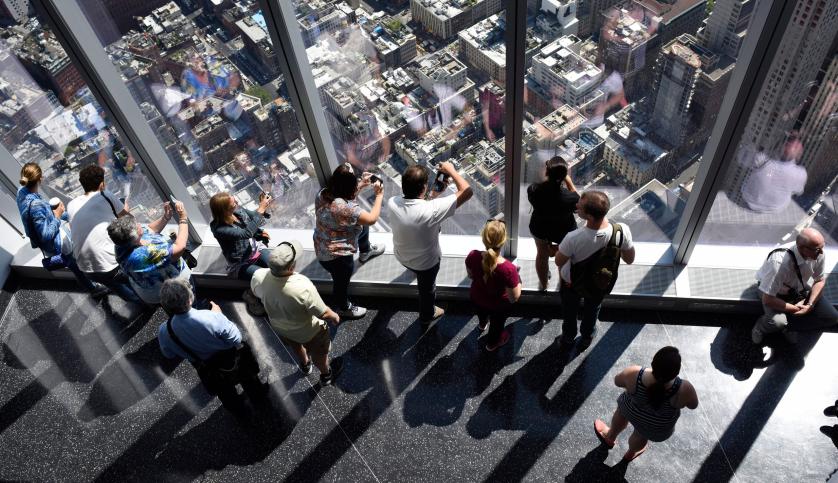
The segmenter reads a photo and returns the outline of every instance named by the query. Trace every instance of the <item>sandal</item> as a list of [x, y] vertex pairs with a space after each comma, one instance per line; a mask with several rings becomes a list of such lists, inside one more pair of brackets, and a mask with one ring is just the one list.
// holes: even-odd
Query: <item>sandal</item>
[[594, 426], [595, 432], [597, 436], [601, 443], [611, 449], [615, 446], [616, 440], [609, 440], [605, 435], [609, 429], [605, 423], [599, 419], [595, 419]]
[[643, 448], [636, 452], [633, 456], [629, 457], [629, 455], [630, 451], [627, 451], [623, 458], [623, 460], [627, 463], [632, 461], [641, 455], [646, 451], [648, 447], [648, 442]]

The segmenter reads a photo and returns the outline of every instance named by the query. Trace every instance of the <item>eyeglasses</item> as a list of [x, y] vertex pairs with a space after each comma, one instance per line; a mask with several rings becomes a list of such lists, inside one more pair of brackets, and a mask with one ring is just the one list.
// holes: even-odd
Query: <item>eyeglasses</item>
[[812, 247], [806, 246], [807, 249], [814, 252], [819, 255], [823, 254], [824, 252], [823, 247], [814, 248]]

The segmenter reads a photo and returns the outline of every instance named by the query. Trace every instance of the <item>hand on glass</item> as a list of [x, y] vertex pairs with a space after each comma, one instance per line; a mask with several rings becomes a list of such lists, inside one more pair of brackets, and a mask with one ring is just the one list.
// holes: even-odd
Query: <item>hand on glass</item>
[[222, 311], [219, 305], [212, 301], [209, 301], [210, 306], [210, 310], [214, 312], [222, 312]]

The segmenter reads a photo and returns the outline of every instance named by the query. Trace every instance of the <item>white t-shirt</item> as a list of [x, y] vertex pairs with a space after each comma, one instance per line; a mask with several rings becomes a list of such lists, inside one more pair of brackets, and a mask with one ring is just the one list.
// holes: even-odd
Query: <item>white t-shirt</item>
[[[107, 191], [101, 192], [97, 191], [77, 197], [66, 206], [72, 231], [73, 251], [79, 267], [84, 272], [109, 272], [118, 266], [115, 255], [115, 247], [107, 232], [107, 225], [117, 217], [113, 213], [119, 214], [124, 208], [123, 203], [113, 194]], [[112, 210], [108, 200], [114, 205]]]
[[[562, 266], [560, 272], [561, 279], [567, 282], [572, 282], [571, 277], [571, 264], [583, 261], [607, 245], [612, 235], [612, 227], [610, 222], [606, 227], [596, 231], [585, 226], [581, 227], [568, 233], [559, 245], [559, 251], [564, 255], [569, 257], [569, 261]], [[623, 223], [617, 223], [621, 226], [624, 239], [621, 248], [624, 251], [633, 248], [632, 236], [629, 227]]]
[[810, 288], [814, 283], [824, 278], [825, 264], [825, 256], [821, 253], [816, 260], [805, 260], [797, 248], [796, 243], [792, 242], [777, 248], [792, 249], [799, 266], [802, 280], [806, 287], [801, 287], [793, 262], [789, 257], [788, 252], [777, 252], [768, 257], [757, 272], [756, 277], [759, 283], [759, 290], [768, 295], [775, 296], [788, 294], [790, 288], [794, 288], [799, 292], [806, 288]]
[[804, 167], [798, 165], [793, 161], [785, 161], [770, 159], [751, 172], [742, 187], [742, 198], [751, 210], [761, 213], [773, 213], [781, 211], [789, 204], [792, 194], [799, 194], [803, 192], [807, 181], [807, 173]]
[[439, 236], [441, 223], [454, 214], [457, 207], [456, 196], [450, 195], [431, 200], [413, 199], [406, 199], [402, 196], [397, 196], [388, 200], [388, 207], [390, 214], [387, 219], [391, 226], [393, 235], [394, 253], [398, 261], [407, 268], [419, 271], [430, 269], [440, 261], [441, 251], [439, 244]]
[[251, 282], [251, 290], [263, 303], [271, 325], [278, 334], [301, 344], [308, 342], [326, 326], [324, 321], [319, 318], [328, 308], [320, 296], [312, 282], [304, 275], [296, 273], [286, 277], [278, 277], [273, 275], [267, 267], [254, 272]]

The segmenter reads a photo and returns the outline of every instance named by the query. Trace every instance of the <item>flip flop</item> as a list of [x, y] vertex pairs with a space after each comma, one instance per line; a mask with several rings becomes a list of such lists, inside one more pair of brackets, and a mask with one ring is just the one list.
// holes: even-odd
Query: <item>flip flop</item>
[[595, 419], [594, 425], [595, 433], [602, 444], [608, 447], [608, 449], [612, 449], [615, 445], [615, 440], [610, 440], [605, 437], [605, 433], [607, 432], [607, 427], [605, 423], [599, 419]]
[[630, 458], [626, 457], [629, 453], [628, 451], [625, 456], [624, 454], [623, 460], [628, 463], [632, 461], [644, 453], [648, 448], [648, 442], [643, 448], [638, 451]]

